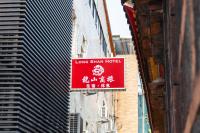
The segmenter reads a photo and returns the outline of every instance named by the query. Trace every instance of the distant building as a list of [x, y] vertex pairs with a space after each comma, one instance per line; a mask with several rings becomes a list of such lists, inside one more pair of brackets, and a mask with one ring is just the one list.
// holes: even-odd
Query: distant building
[[139, 79], [138, 86], [138, 133], [151, 133], [151, 129], [150, 126], [148, 113], [147, 108], [146, 101], [143, 88], [141, 81], [141, 79]]
[[58, 1], [50, 0], [46, 1], [36, 0], [0, 0], [0, 133], [64, 133], [68, 132], [69, 126], [68, 118], [69, 110], [69, 87], [71, 51], [70, 51], [72, 36], [72, 21], [71, 17], [72, 9], [72, 0], [62, 0]]
[[116, 53], [116, 57], [124, 57], [125, 59], [125, 85], [126, 91], [122, 92], [116, 92], [115, 95], [115, 122], [117, 130], [118, 133], [133, 133], [138, 132], [138, 83], [138, 77], [137, 79], [138, 71], [136, 57], [134, 53], [133, 43], [131, 39], [132, 38], [122, 38], [118, 35], [114, 35], [116, 36], [113, 36], [113, 40], [115, 48]]
[[123, 55], [134, 54], [135, 52], [134, 53], [134, 48], [132, 39], [128, 38], [122, 38], [118, 35], [114, 35], [113, 38], [114, 45], [115, 47], [116, 55]]
[[117, 133], [137, 133], [138, 131], [138, 75], [138, 69], [137, 65], [136, 56], [133, 54], [129, 55], [120, 55], [116, 57], [124, 57], [125, 59], [125, 85], [126, 91], [122, 91], [118, 92], [115, 93], [115, 122], [117, 130]]
[[124, 57], [125, 59], [125, 85], [126, 91], [124, 92], [120, 92], [115, 94], [115, 110], [116, 122], [116, 126], [118, 133], [130, 133], [132, 132], [137, 133], [135, 132], [142, 133], [149, 133], [151, 132], [148, 118], [147, 108], [145, 102], [145, 98], [143, 93], [143, 89], [141, 84], [141, 80], [138, 76], [139, 74], [138, 70], [138, 66], [136, 57], [133, 45], [133, 42], [131, 38], [122, 38], [118, 35], [114, 35], [116, 36], [113, 36], [113, 40], [117, 57]]
[[[75, 58], [86, 58], [109, 57], [113, 57], [115, 53], [114, 52], [111, 33], [110, 32], [108, 23], [109, 23], [107, 14], [106, 9], [106, 5], [105, 0], [74, 0], [73, 25], [73, 34], [72, 57]], [[70, 99], [70, 114], [73, 116], [77, 116], [78, 121], [82, 121], [82, 126], [78, 126], [73, 123], [70, 123], [70, 130], [73, 131], [73, 128], [79, 127], [83, 127], [82, 131], [78, 130], [82, 133], [109, 133], [115, 130], [114, 123], [114, 119], [113, 112], [114, 114], [113, 101], [113, 97], [112, 92], [95, 92], [88, 91], [84, 92], [71, 92]], [[73, 122], [75, 117], [71, 117], [71, 122]]]

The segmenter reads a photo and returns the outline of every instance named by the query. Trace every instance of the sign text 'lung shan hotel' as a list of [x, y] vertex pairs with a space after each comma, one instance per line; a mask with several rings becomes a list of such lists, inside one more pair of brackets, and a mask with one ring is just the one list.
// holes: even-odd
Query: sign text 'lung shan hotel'
[[71, 85], [71, 89], [72, 91], [83, 90], [115, 90], [124, 89], [124, 58], [97, 58], [93, 59], [72, 59], [72, 66]]

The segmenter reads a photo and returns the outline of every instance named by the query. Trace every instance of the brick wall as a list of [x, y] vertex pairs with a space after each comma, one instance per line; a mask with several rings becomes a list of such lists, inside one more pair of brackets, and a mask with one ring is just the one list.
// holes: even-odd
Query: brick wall
[[125, 57], [125, 85], [126, 91], [120, 92], [115, 93], [115, 105], [116, 119], [117, 129], [118, 133], [137, 133], [138, 131], [138, 66], [137, 62], [136, 57], [135, 55], [127, 55], [123, 56], [119, 56], [121, 57]]

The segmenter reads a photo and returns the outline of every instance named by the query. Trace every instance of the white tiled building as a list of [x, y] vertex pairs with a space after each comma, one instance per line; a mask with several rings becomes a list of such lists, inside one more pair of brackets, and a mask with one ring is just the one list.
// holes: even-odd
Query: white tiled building
[[[73, 34], [72, 57], [74, 58], [109, 57], [113, 57], [113, 52], [111, 48], [113, 44], [109, 40], [109, 32], [106, 21], [106, 14], [104, 5], [103, 0], [74, 0], [73, 27], [74, 25]], [[115, 130], [114, 125], [114, 117], [113, 115], [114, 111], [113, 104], [114, 98], [111, 92], [71, 92], [70, 97], [70, 113], [79, 113], [83, 120], [83, 133], [110, 133]]]

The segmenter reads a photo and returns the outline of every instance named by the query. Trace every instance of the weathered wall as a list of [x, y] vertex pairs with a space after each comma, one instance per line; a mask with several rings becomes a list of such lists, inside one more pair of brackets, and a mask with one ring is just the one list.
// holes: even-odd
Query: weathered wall
[[166, 96], [166, 100], [168, 112], [168, 132], [173, 133], [180, 133], [184, 132], [187, 133], [191, 132], [198, 133], [199, 131], [198, 126], [194, 126], [193, 131], [191, 129], [193, 125], [197, 125], [194, 122], [199, 120], [198, 113], [197, 113], [199, 106], [199, 92], [200, 86], [198, 86], [199, 78], [200, 62], [199, 45], [200, 47], [199, 34], [200, 29], [199, 25], [200, 21], [199, 16], [200, 15], [199, 8], [200, 2], [197, 0], [176, 0], [178, 1], [171, 0], [167, 0], [164, 6], [166, 14], [165, 19], [166, 19], [165, 28], [165, 49], [166, 57], [165, 55], [166, 63]]
[[[72, 92], [70, 96], [70, 113], [80, 113], [82, 118], [83, 118], [83, 128], [85, 132], [88, 131], [88, 133], [104, 133], [111, 130], [111, 128], [115, 128], [113, 126], [111, 127], [110, 125], [114, 125], [113, 122], [113, 104], [112, 93], [110, 92], [106, 93], [102, 92]], [[93, 9], [94, 9], [93, 5], [89, 5], [89, 0], [74, 0], [74, 19], [73, 23], [74, 29], [73, 34], [72, 57], [74, 58], [78, 58], [105, 57], [103, 50], [102, 44], [102, 40], [100, 40], [100, 36], [99, 23], [97, 27], [96, 24], [96, 19], [97, 15], [93, 15]], [[108, 121], [104, 123], [101, 122], [102, 118], [101, 117], [101, 109], [103, 105], [104, 102], [107, 109], [108, 113]], [[106, 29], [107, 30], [105, 19], [101, 19], [101, 23], [105, 24], [103, 25], [102, 26], [103, 30], [107, 35]], [[111, 51], [109, 47], [109, 41], [107, 41], [108, 49], [108, 54], [106, 55], [112, 55]], [[97, 11], [99, 12], [101, 18], [101, 15], [105, 15], [103, 8], [102, 10]], [[103, 0], [99, 0], [98, 6], [103, 7], [103, 2], [99, 2]], [[105, 39], [108, 40], [108, 36], [105, 36]], [[90, 2], [94, 2], [95, 1], [91, 0]]]
[[119, 92], [115, 94], [115, 103], [116, 121], [117, 129], [118, 133], [137, 133], [138, 131], [138, 66], [136, 58], [136, 55], [125, 55], [119, 57], [125, 57], [125, 85], [126, 91], [122, 92]]

